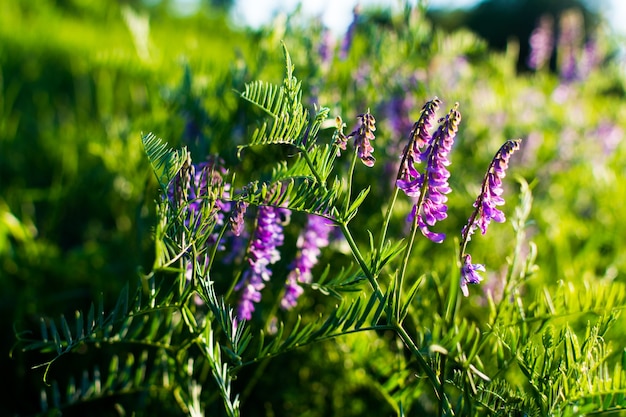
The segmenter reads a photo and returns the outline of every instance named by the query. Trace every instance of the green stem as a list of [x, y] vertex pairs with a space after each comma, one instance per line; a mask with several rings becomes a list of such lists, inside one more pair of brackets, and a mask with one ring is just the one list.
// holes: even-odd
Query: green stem
[[325, 191], [326, 187], [325, 181], [321, 179], [321, 177], [315, 168], [313, 162], [310, 158], [308, 154], [308, 152], [306, 148], [298, 148], [303, 156], [305, 160], [317, 182]]
[[341, 230], [355, 258], [361, 269], [366, 276], [372, 287], [375, 295], [379, 301], [384, 302], [384, 296], [382, 290], [370, 268], [367, 264], [358, 247], [352, 235], [345, 222], [338, 222]]
[[378, 252], [379, 256], [382, 252], [386, 238], [386, 233], [387, 233], [391, 217], [399, 191], [398, 187], [395, 185], [391, 201], [386, 211], [384, 220], [384, 224], [382, 229], [382, 233], [380, 239]]
[[445, 397], [445, 393], [443, 391], [444, 378], [445, 378], [444, 374], [441, 374], [440, 379], [426, 361], [416, 344], [400, 323], [395, 320], [393, 324], [395, 332], [398, 334], [405, 345], [411, 352], [416, 359], [420, 367], [424, 372], [429, 380], [430, 380], [436, 395], [441, 405], [441, 409], [445, 408], [449, 409], [450, 407]]
[[348, 178], [348, 185], [345, 202], [343, 216], [344, 220], [347, 217], [350, 205], [352, 187], [353, 185], [353, 177], [357, 159], [358, 159], [356, 152], [354, 152], [349, 173]]

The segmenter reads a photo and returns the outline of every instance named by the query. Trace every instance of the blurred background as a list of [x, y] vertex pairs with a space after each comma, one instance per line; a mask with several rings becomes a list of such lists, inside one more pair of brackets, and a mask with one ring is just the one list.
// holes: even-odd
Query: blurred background
[[[100, 297], [112, 304], [122, 286], [150, 267], [153, 254], [151, 240], [156, 184], [140, 143], [141, 133], [154, 132], [174, 146], [188, 145], [196, 157], [218, 152], [231, 165], [238, 163], [231, 147], [240, 143], [258, 115], [232, 91], [241, 91], [245, 82], [262, 79], [280, 83], [284, 66], [279, 41], [286, 40], [310, 104], [323, 103], [348, 120], [368, 107], [378, 117], [380, 137], [377, 158], [393, 157], [423, 102], [436, 94], [450, 103], [460, 101], [464, 119], [458, 152], [472, 158], [466, 167], [455, 167], [457, 179], [469, 174], [478, 181], [499, 143], [514, 137], [525, 137], [526, 145], [518, 162], [518, 174], [537, 181], [534, 215], [543, 271], [535, 286], [561, 279], [623, 279], [626, 231], [617, 202], [625, 198], [623, 137], [625, 115], [623, 45], [624, 1], [540, 0], [430, 1], [424, 14], [408, 13], [401, 2], [359, 2], [338, 0], [297, 4], [290, 0], [124, 0], [104, 2], [81, 0], [3, 0], [0, 4], [0, 315], [0, 368], [9, 387], [0, 391], [0, 415], [35, 415], [39, 408], [42, 374], [29, 368], [40, 359], [12, 350], [16, 332], [38, 331], [40, 317], [71, 316], [76, 309], [86, 309]], [[276, 415], [299, 415], [295, 404], [337, 415], [343, 395], [361, 395], [346, 416], [373, 409], [367, 398], [370, 391], [345, 392], [354, 382], [347, 382], [328, 405], [320, 395], [288, 403], [289, 407], [273, 409]], [[477, 188], [456, 182], [460, 197], [451, 197], [451, 229], [459, 231]], [[507, 250], [487, 236], [482, 257], [497, 270]], [[266, 375], [280, 377], [280, 367], [269, 368]], [[258, 394], [271, 404], [272, 389]], [[288, 366], [302, 366], [296, 353]], [[331, 58], [322, 53], [321, 45], [331, 48]], [[383, 198], [386, 184], [371, 199]], [[333, 353], [334, 363], [342, 363], [341, 353]], [[303, 393], [316, 391], [301, 381]], [[330, 382], [347, 376], [327, 374]], [[332, 364], [325, 352], [318, 359]], [[381, 178], [370, 174], [362, 182]]]

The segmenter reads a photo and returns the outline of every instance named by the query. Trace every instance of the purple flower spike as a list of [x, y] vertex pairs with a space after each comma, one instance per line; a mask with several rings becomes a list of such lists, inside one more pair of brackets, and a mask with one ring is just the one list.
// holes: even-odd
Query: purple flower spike
[[485, 267], [481, 264], [471, 264], [471, 254], [465, 254], [463, 261], [463, 265], [461, 269], [461, 279], [460, 286], [463, 294], [466, 298], [469, 294], [467, 284], [477, 284], [481, 282], [483, 278], [479, 275], [477, 271], [485, 272]]
[[503, 212], [496, 207], [504, 204], [502, 183], [502, 179], [506, 176], [506, 171], [510, 157], [514, 152], [520, 148], [520, 139], [515, 140], [508, 140], [498, 151], [492, 161], [483, 182], [481, 192], [474, 203], [475, 210], [470, 217], [467, 224], [463, 229], [462, 234], [462, 242], [466, 242], [470, 240], [473, 233], [479, 227], [483, 235], [486, 233], [488, 225], [492, 220], [501, 223], [506, 220]]
[[[436, 98], [426, 103], [422, 110], [420, 118], [415, 124], [410, 136], [410, 141], [405, 150], [397, 180], [397, 186], [409, 196], [419, 198], [408, 217], [408, 221], [413, 222], [417, 215], [417, 224], [425, 237], [436, 243], [441, 243], [445, 238], [445, 234], [435, 233], [429, 230], [429, 226], [434, 226], [437, 222], [447, 218], [447, 196], [451, 191], [448, 182], [450, 174], [446, 167], [451, 164], [448, 158], [462, 117], [456, 104], [451, 110], [431, 137], [429, 131], [432, 127], [440, 101]], [[415, 165], [426, 161], [426, 168], [423, 174], [418, 171]]]
[[243, 230], [244, 226], [244, 218], [248, 205], [248, 203], [244, 201], [238, 201], [232, 214], [230, 218], [230, 222], [233, 233], [236, 236], [240, 236]]
[[351, 48], [360, 15], [360, 7], [357, 3], [353, 10], [353, 18], [350, 24], [342, 41], [340, 51], [340, 59], [344, 61], [347, 57]]
[[409, 136], [409, 142], [404, 150], [402, 159], [396, 182], [397, 186], [405, 192], [409, 197], [419, 197], [421, 190], [422, 176], [414, 166], [421, 161], [421, 156], [423, 148], [431, 143], [432, 137], [430, 132], [432, 129], [436, 119], [436, 112], [442, 102], [436, 97], [432, 100], [427, 102], [422, 108], [420, 117], [416, 123], [414, 124]]
[[548, 14], [540, 18], [538, 26], [532, 32], [529, 40], [530, 52], [527, 63], [530, 68], [534, 70], [539, 70], [549, 64], [554, 47], [553, 19]]
[[482, 279], [475, 271], [486, 271], [482, 264], [471, 264], [471, 256], [465, 253], [466, 246], [477, 228], [481, 229], [482, 234], [486, 233], [490, 221], [505, 222], [505, 214], [496, 207], [504, 204], [502, 183], [502, 179], [505, 177], [511, 155], [520, 148], [521, 139], [515, 140], [509, 140], [498, 150], [491, 163], [482, 184], [482, 188], [480, 193], [473, 205], [475, 209], [462, 230], [461, 249], [461, 261], [462, 261], [460, 286], [464, 295], [468, 296], [467, 284], [479, 283]]
[[370, 141], [375, 139], [374, 131], [376, 130], [375, 123], [375, 118], [368, 112], [357, 116], [361, 122], [361, 126], [360, 126], [346, 137], [354, 137], [354, 144], [357, 150], [357, 155], [367, 167], [372, 167], [375, 162], [375, 158], [372, 156], [373, 148]]
[[249, 249], [248, 260], [250, 267], [244, 274], [242, 280], [236, 285], [235, 290], [243, 289], [237, 315], [241, 319], [250, 320], [254, 309], [254, 304], [261, 300], [261, 291], [272, 276], [272, 272], [269, 266], [277, 262], [280, 258], [280, 253], [278, 249], [283, 243], [284, 238], [283, 231], [284, 220], [291, 213], [286, 209], [260, 205], [258, 212], [257, 225], [252, 242]]
[[292, 269], [287, 278], [284, 297], [281, 301], [281, 307], [287, 310], [292, 308], [296, 305], [298, 297], [304, 292], [299, 283], [310, 283], [312, 280], [312, 269], [317, 263], [321, 252], [321, 248], [328, 246], [329, 242], [329, 236], [333, 226], [331, 221], [323, 217], [315, 215], [309, 215], [306, 227], [298, 238], [297, 245], [299, 251], [292, 265]]

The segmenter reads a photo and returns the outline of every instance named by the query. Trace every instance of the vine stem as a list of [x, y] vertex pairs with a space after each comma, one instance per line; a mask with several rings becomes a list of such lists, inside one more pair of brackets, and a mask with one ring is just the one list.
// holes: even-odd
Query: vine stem
[[399, 189], [396, 184], [394, 187], [394, 192], [391, 199], [390, 203], [387, 208], [385, 215], [384, 222], [380, 239], [379, 244], [378, 254], [380, 255], [382, 253], [385, 240], [386, 240], [386, 235], [389, 225], [394, 206], [399, 192]]
[[324, 189], [325, 191], [326, 187], [325, 181], [323, 181], [321, 177], [315, 168], [313, 162], [310, 158], [308, 152], [306, 148], [298, 148], [303, 156], [312, 173], [316, 180]]
[[411, 337], [401, 324], [397, 320], [393, 319], [393, 327], [395, 331], [399, 336], [405, 345], [411, 352], [426, 375], [431, 382], [434, 391], [440, 403], [440, 412], [442, 412], [444, 407], [450, 410], [450, 406], [445, 397], [443, 374], [442, 374], [440, 379], [433, 370], [427, 363], [419, 349]]
[[[419, 365], [426, 374], [428, 378], [431, 382], [434, 390], [441, 404], [443, 404], [445, 399], [441, 397], [443, 394], [443, 381], [441, 381], [427, 363], [424, 357], [411, 337], [394, 315], [391, 318], [393, 330], [397, 333], [405, 345], [415, 357]], [[345, 222], [339, 222], [339, 225], [348, 243], [357, 262], [366, 276], [374, 291], [374, 294], [380, 302], [385, 302], [383, 293], [379, 284], [374, 275], [367, 264], [353, 238], [352, 235]]]

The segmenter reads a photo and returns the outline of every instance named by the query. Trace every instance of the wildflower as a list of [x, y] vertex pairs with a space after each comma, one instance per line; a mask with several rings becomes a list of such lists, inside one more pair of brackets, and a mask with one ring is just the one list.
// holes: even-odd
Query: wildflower
[[471, 264], [471, 254], [466, 254], [463, 260], [463, 264], [461, 270], [461, 280], [460, 285], [463, 295], [467, 297], [469, 294], [467, 284], [477, 284], [481, 282], [483, 278], [476, 272], [478, 271], [485, 272], [485, 267], [481, 264]]
[[232, 230], [235, 236], [240, 236], [242, 232], [244, 225], [244, 218], [246, 210], [248, 206], [248, 203], [240, 199], [236, 204], [235, 208], [230, 218], [229, 218]]
[[491, 163], [482, 184], [481, 192], [475, 201], [473, 205], [475, 209], [462, 231], [463, 241], [469, 241], [474, 231], [479, 227], [483, 235], [486, 233], [488, 225], [492, 220], [501, 223], [505, 221], [505, 214], [496, 207], [504, 204], [502, 183], [502, 179], [506, 176], [506, 171], [510, 157], [515, 151], [519, 149], [521, 140], [509, 140], [498, 150]]
[[421, 162], [421, 156], [424, 146], [429, 145], [432, 140], [431, 132], [436, 116], [436, 111], [439, 107], [441, 102], [436, 96], [434, 99], [426, 103], [422, 108], [420, 117], [411, 130], [409, 138], [409, 142], [404, 150], [401, 164], [396, 183], [398, 187], [404, 191], [408, 196], [415, 197], [419, 196], [421, 187], [422, 177], [415, 167], [415, 164]]
[[559, 72], [562, 80], [566, 82], [574, 81], [578, 78], [577, 57], [577, 53], [580, 48], [583, 36], [584, 25], [582, 13], [576, 10], [568, 10], [561, 15], [560, 20], [560, 33], [558, 41], [559, 67]]
[[347, 137], [354, 137], [354, 144], [357, 150], [357, 155], [366, 166], [371, 167], [375, 164], [375, 158], [371, 155], [374, 149], [371, 145], [370, 141], [375, 139], [374, 131], [376, 130], [375, 123], [375, 118], [370, 114], [368, 109], [368, 112], [356, 116], [361, 120], [361, 125], [354, 131], [350, 133]]
[[375, 159], [372, 155], [373, 150], [370, 141], [375, 139], [374, 131], [376, 130], [375, 123], [375, 118], [368, 112], [356, 116], [360, 119], [361, 125], [347, 135], [342, 132], [345, 125], [340, 116], [336, 117], [336, 130], [333, 136], [335, 146], [337, 146], [337, 155], [339, 156], [342, 150], [346, 149], [348, 139], [354, 136], [354, 144], [357, 151], [357, 155], [367, 167], [371, 167], [375, 164]]
[[321, 38], [320, 42], [318, 46], [318, 54], [321, 61], [321, 65], [328, 66], [333, 57], [333, 52], [334, 48], [333, 41], [333, 37], [332, 33], [330, 29], [325, 26], [322, 30]]
[[284, 239], [283, 230], [283, 224], [287, 222], [286, 217], [290, 212], [286, 209], [267, 206], [260, 206], [258, 211], [257, 226], [249, 249], [248, 260], [250, 267], [244, 274], [242, 279], [234, 289], [238, 290], [243, 289], [238, 310], [238, 318], [249, 320], [254, 310], [254, 304], [261, 300], [261, 291], [272, 276], [272, 270], [268, 267], [280, 260], [280, 253], [278, 249], [282, 244]]
[[467, 283], [479, 283], [482, 279], [475, 271], [485, 271], [483, 264], [471, 264], [471, 256], [464, 251], [466, 247], [476, 229], [480, 228], [483, 235], [486, 233], [488, 225], [492, 220], [500, 223], [505, 221], [505, 214], [496, 207], [504, 204], [502, 182], [505, 176], [511, 154], [520, 148], [520, 139], [506, 141], [498, 151], [490, 164], [482, 184], [481, 192], [473, 204], [474, 210], [467, 223], [463, 228], [461, 234], [461, 261], [462, 261], [460, 286], [464, 295], [468, 295]]
[[[447, 194], [451, 192], [448, 182], [450, 174], [446, 167], [451, 163], [448, 158], [462, 116], [458, 110], [458, 104], [453, 107], [437, 129], [431, 137], [428, 131], [434, 119], [436, 110], [440, 102], [436, 97], [422, 108], [422, 113], [411, 134], [411, 140], [404, 153], [397, 182], [397, 186], [409, 196], [419, 198], [408, 217], [409, 222], [416, 220], [423, 235], [434, 242], [439, 243], [445, 239], [445, 234], [431, 232], [428, 226], [434, 226], [436, 222], [447, 218]], [[416, 162], [426, 162], [426, 168], [424, 173], [420, 173], [415, 167]]]
[[530, 50], [527, 63], [529, 67], [534, 70], [539, 70], [549, 63], [554, 47], [553, 20], [548, 14], [540, 18], [538, 26], [532, 32], [529, 40]]
[[401, 136], [405, 132], [409, 130], [411, 126], [411, 120], [408, 116], [408, 110], [413, 107], [412, 98], [409, 96], [398, 95], [393, 97], [385, 103], [385, 108], [386, 118], [389, 122], [392, 132], [397, 136]]
[[357, 4], [353, 9], [353, 18], [347, 30], [342, 42], [340, 50], [340, 59], [345, 61], [351, 48], [360, 14], [360, 6]]
[[341, 117], [337, 116], [335, 120], [336, 130], [333, 136], [333, 141], [335, 146], [337, 146], [337, 156], [340, 156], [342, 150], [346, 150], [348, 137], [343, 133], [343, 128], [346, 126]]
[[309, 215], [306, 226], [302, 233], [299, 237], [297, 243], [297, 247], [299, 251], [291, 267], [292, 269], [288, 276], [285, 286], [285, 293], [281, 302], [282, 309], [289, 309], [295, 306], [299, 297], [304, 292], [299, 283], [310, 283], [312, 280], [312, 269], [317, 263], [321, 252], [321, 248], [326, 247], [329, 243], [329, 236], [332, 229], [332, 222], [323, 217], [315, 215]]
[[[224, 176], [228, 173], [220, 159], [212, 158], [198, 164], [192, 164], [190, 157], [183, 165], [180, 171], [173, 181], [167, 192], [169, 200], [177, 206], [183, 208], [184, 225], [193, 231], [204, 233], [208, 225], [220, 226], [224, 224], [224, 212], [230, 211], [230, 204], [226, 201], [229, 196], [230, 184], [224, 182]], [[212, 218], [207, 219], [203, 212], [206, 207], [211, 207]], [[218, 234], [214, 233], [207, 242], [215, 243]]]

